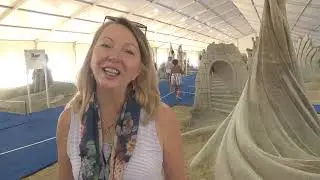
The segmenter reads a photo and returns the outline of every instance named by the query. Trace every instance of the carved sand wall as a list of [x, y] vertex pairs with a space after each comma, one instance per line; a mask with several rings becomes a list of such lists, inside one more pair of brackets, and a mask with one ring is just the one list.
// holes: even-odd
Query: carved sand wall
[[252, 72], [245, 86], [237, 105], [229, 116], [225, 119], [202, 149], [191, 162], [191, 168], [207, 159], [211, 154], [215, 157], [211, 160], [215, 163], [211, 166], [216, 180], [320, 180], [320, 122], [315, 111], [306, 96], [302, 88], [301, 81], [301, 75], [299, 72], [296, 57], [290, 36], [290, 32], [286, 14], [286, 0], [265, 0], [257, 52], [254, 57], [252, 68]]
[[237, 101], [241, 93], [248, 76], [247, 66], [243, 60], [243, 56], [234, 44], [217, 44], [213, 43], [208, 46], [206, 51], [202, 55], [202, 57], [196, 79], [196, 89], [195, 98], [194, 109], [199, 110], [215, 110], [220, 111], [226, 113], [230, 113]]
[[301, 70], [302, 75], [305, 82], [316, 81], [320, 81], [320, 48], [318, 47], [313, 46], [312, 41], [308, 35], [306, 35], [302, 38], [299, 38], [296, 49], [296, 51], [298, 62], [299, 67]]
[[256, 53], [257, 47], [258, 37], [254, 38], [252, 38], [253, 45], [252, 49], [248, 48], [246, 49], [248, 57], [247, 60], [247, 65], [249, 73], [251, 72], [253, 61], [254, 54]]

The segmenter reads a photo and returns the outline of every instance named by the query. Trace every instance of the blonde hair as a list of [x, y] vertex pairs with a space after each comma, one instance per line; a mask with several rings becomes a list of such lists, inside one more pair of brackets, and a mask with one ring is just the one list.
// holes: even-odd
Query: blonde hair
[[146, 118], [143, 120], [144, 124], [148, 123], [152, 116], [154, 116], [160, 104], [160, 95], [158, 87], [158, 80], [151, 51], [150, 46], [144, 34], [138, 27], [134, 26], [131, 22], [124, 18], [118, 18], [114, 21], [112, 21], [105, 23], [99, 27], [95, 34], [91, 45], [89, 49], [84, 62], [79, 72], [77, 82], [77, 91], [75, 95], [68, 104], [67, 107], [70, 107], [75, 113], [79, 113], [81, 117], [86, 110], [87, 106], [92, 99], [96, 83], [94, 78], [90, 67], [90, 63], [92, 58], [93, 50], [101, 34], [105, 28], [111, 24], [120, 24], [124, 26], [129, 29], [134, 36], [138, 43], [140, 51], [141, 57], [141, 64], [140, 73], [134, 82], [135, 88], [135, 98], [136, 100], [146, 112], [147, 114]]

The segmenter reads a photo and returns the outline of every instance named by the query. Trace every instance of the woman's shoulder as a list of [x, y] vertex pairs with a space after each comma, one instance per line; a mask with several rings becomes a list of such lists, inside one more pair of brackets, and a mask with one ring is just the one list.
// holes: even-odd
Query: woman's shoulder
[[176, 115], [174, 111], [173, 111], [171, 107], [164, 103], [161, 103], [159, 107], [155, 116], [155, 120], [159, 127], [159, 130], [163, 132], [164, 131], [169, 131], [173, 130], [174, 131], [178, 129], [180, 129], [180, 124], [176, 117]]
[[65, 121], [63, 122], [68, 121], [70, 122], [70, 120], [72, 112], [72, 108], [70, 106], [66, 106], [62, 112], [61, 112], [59, 117], [59, 121]]
[[174, 112], [171, 107], [166, 104], [162, 102], [161, 102], [157, 110], [156, 117], [157, 119], [161, 118], [159, 119], [163, 119], [163, 117], [168, 117], [166, 116], [174, 115]]
[[69, 130], [71, 119], [72, 109], [70, 107], [66, 107], [61, 113], [58, 120], [57, 127], [57, 138], [60, 135], [64, 136], [65, 134], [66, 136]]

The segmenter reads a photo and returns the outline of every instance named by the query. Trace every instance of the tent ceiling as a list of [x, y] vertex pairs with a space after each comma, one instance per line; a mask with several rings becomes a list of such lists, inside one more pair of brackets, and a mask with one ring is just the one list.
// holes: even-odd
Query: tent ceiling
[[[166, 46], [171, 42], [174, 46], [179, 44], [196, 49], [200, 49], [204, 48], [213, 41], [230, 43], [248, 35], [259, 32], [260, 19], [262, 15], [263, 0], [162, 0], [64, 0], [0, 0], [0, 39], [21, 40], [29, 40], [71, 42], [90, 43], [94, 32], [101, 24], [105, 15], [114, 16], [123, 16], [148, 26], [147, 36], [153, 46], [161, 47]], [[320, 24], [317, 20], [320, 13], [320, 2], [314, 2], [317, 0], [287, 0], [289, 22], [293, 33], [294, 38], [301, 36], [308, 32], [311, 34], [311, 37], [320, 42]]]
[[[287, 0], [287, 14], [292, 37], [295, 41], [299, 37], [303, 36], [306, 34], [310, 34], [311, 38], [312, 38], [314, 43], [318, 45], [320, 44], [320, 24], [319, 20], [320, 14], [320, 0]], [[260, 19], [262, 18], [264, 0], [253, 0], [255, 1], [247, 0], [233, 0], [234, 3], [242, 13], [256, 32], [259, 32], [260, 23]]]

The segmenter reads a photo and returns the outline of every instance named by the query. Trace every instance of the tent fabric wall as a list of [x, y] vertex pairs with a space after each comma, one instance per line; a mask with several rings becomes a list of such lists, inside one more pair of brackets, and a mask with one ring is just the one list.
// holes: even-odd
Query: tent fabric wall
[[[84, 61], [88, 51], [90, 44], [81, 43], [77, 43], [47, 42], [38, 42], [37, 44], [33, 41], [18, 41], [0, 40], [0, 88], [7, 88], [21, 86], [26, 84], [26, 73], [25, 66], [24, 49], [32, 49], [36, 47], [39, 49], [44, 49], [49, 58], [48, 66], [51, 70], [54, 81], [72, 82], [76, 82], [77, 73]], [[153, 47], [154, 58], [157, 62], [158, 68], [163, 63], [167, 61], [169, 48], [163, 47], [161, 48], [157, 48], [156, 55]], [[187, 55], [187, 59], [189, 59], [191, 64], [196, 66], [198, 63], [198, 52], [194, 51], [186, 50]], [[30, 71], [28, 79], [29, 83], [32, 83], [32, 71]], [[174, 49], [176, 53], [176, 55], [178, 50]]]
[[[0, 41], [0, 88], [11, 87], [13, 87], [18, 86], [22, 84], [26, 84], [26, 70], [25, 66], [24, 49], [30, 49], [34, 48], [34, 43], [31, 41]], [[31, 76], [29, 76], [29, 80], [31, 80]]]
[[86, 57], [88, 51], [90, 47], [90, 45], [88, 44], [77, 44], [75, 45], [76, 53], [76, 68], [78, 71], [81, 67]]
[[[45, 49], [49, 59], [48, 66], [51, 69], [53, 78], [56, 81], [72, 82], [75, 81], [76, 73], [80, 67], [86, 55], [89, 45], [87, 44], [77, 44], [74, 53], [73, 43], [42, 42], [37, 43], [37, 49]], [[21, 86], [26, 84], [26, 73], [25, 66], [24, 49], [31, 49], [35, 48], [35, 43], [32, 41], [12, 41], [0, 40], [0, 88], [5, 88]], [[32, 81], [32, 72], [29, 72], [29, 83], [33, 82]]]
[[73, 82], [75, 79], [76, 68], [75, 57], [73, 51], [73, 44], [71, 43], [63, 43], [43, 42], [39, 42], [38, 47], [38, 49], [43, 49], [45, 50], [49, 60], [48, 62], [48, 66], [51, 70], [54, 81], [56, 81]]

